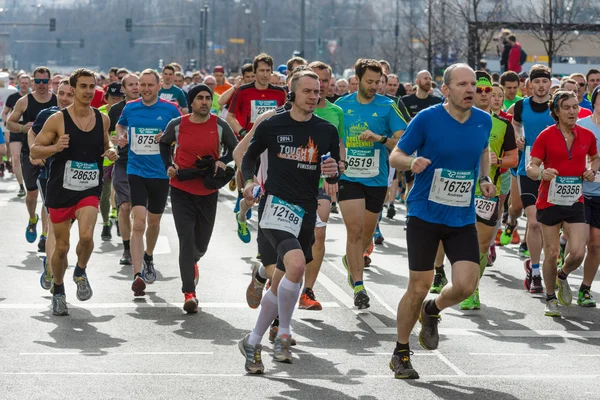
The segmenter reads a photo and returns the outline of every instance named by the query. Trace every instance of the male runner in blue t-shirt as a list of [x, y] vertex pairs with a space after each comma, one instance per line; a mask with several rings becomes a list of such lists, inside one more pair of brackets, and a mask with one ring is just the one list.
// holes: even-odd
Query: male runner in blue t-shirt
[[[445, 104], [436, 105], [420, 112], [411, 123], [390, 156], [391, 166], [403, 171], [410, 170], [415, 174], [415, 181], [408, 198], [407, 245], [410, 271], [408, 289], [398, 305], [398, 338], [390, 365], [397, 379], [414, 379], [419, 377], [410, 361], [409, 336], [418, 318], [423, 326], [419, 336], [420, 344], [426, 349], [433, 350], [437, 348], [439, 339], [437, 327], [441, 310], [457, 304], [474, 292], [479, 279], [479, 254], [474, 203], [475, 185], [479, 181], [482, 194], [486, 197], [495, 196], [495, 188], [489, 177], [490, 165], [488, 141], [492, 123], [490, 115], [473, 107], [476, 79], [474, 71], [467, 64], [454, 64], [445, 70], [442, 91], [447, 100]], [[453, 268], [453, 282], [445, 287], [435, 300], [424, 301], [432, 282], [434, 260], [440, 240]], [[411, 155], [416, 151], [417, 157]]]
[[[128, 102], [124, 108], [116, 127], [118, 138], [118, 144], [121, 148], [129, 144], [127, 171], [133, 217], [133, 221], [130, 245], [134, 277], [132, 288], [135, 296], [144, 296], [146, 283], [154, 283], [156, 276], [152, 255], [159, 235], [161, 217], [166, 205], [169, 188], [169, 179], [160, 155], [159, 140], [167, 125], [172, 119], [182, 115], [175, 104], [158, 98], [159, 84], [159, 76], [154, 70], [146, 69], [139, 76], [141, 99]], [[146, 249], [144, 254], [143, 232], [146, 232]], [[142, 274], [142, 261], [144, 268]], [[148, 226], [146, 231], [146, 219]]]
[[373, 236], [387, 194], [389, 169], [387, 148], [392, 151], [407, 125], [393, 100], [376, 94], [382, 77], [381, 65], [377, 60], [367, 59], [359, 59], [354, 66], [359, 83], [359, 91], [343, 97], [337, 100], [335, 104], [341, 107], [344, 113], [344, 126], [343, 139], [346, 150], [346, 169], [340, 180], [338, 199], [347, 232], [346, 254], [342, 259], [344, 266], [348, 272], [348, 282], [354, 290], [354, 304], [360, 309], [368, 308], [370, 300], [363, 284], [364, 253], [371, 244]]

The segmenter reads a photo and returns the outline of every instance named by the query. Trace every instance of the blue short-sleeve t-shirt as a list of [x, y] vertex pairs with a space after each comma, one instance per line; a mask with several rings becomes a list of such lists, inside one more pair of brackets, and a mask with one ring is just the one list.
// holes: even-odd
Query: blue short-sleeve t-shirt
[[[488, 145], [492, 122], [491, 116], [487, 113], [476, 108], [472, 108], [472, 114], [466, 122], [461, 123], [456, 120], [446, 111], [442, 103], [422, 111], [413, 119], [396, 146], [405, 153], [410, 155], [416, 151], [417, 156], [427, 158], [432, 162], [423, 172], [415, 175], [414, 183], [407, 200], [408, 210], [408, 217], [413, 216], [428, 222], [454, 227], [460, 227], [475, 223], [476, 219], [474, 204], [475, 185], [478, 177], [481, 154]], [[452, 206], [429, 200], [436, 169], [451, 171], [472, 172], [472, 180], [470, 201], [467, 206]], [[440, 172], [442, 179], [444, 174]]]
[[155, 178], [168, 179], [164, 165], [160, 155], [159, 144], [153, 139], [159, 130], [164, 132], [168, 123], [173, 119], [178, 117], [182, 114], [174, 103], [160, 99], [154, 104], [150, 106], [145, 106], [140, 98], [126, 104], [119, 119], [118, 124], [127, 127], [129, 144], [127, 170], [127, 174], [136, 175], [145, 178]]
[[344, 113], [344, 129], [342, 137], [346, 148], [346, 160], [348, 165], [341, 179], [347, 181], [360, 183], [366, 186], [377, 187], [387, 187], [389, 170], [388, 153], [387, 147], [383, 144], [376, 142], [363, 141], [358, 139], [359, 135], [368, 129], [376, 134], [392, 138], [394, 132], [406, 129], [407, 124], [393, 100], [377, 94], [369, 104], [362, 104], [358, 102], [356, 92], [336, 100], [335, 105], [341, 107]]

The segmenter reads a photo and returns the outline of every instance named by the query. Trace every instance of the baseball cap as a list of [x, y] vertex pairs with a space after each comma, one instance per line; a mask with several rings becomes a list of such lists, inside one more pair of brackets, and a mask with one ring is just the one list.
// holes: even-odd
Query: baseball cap
[[213, 69], [213, 73], [219, 72], [221, 73], [225, 73], [225, 71], [223, 67], [221, 66], [215, 66]]
[[560, 87], [561, 83], [559, 79], [555, 78], [552, 78], [551, 81], [551, 88], [556, 87]]
[[280, 73], [284, 75], [288, 74], [287, 73], [287, 66], [283, 64], [281, 65], [279, 65], [276, 70]]
[[122, 87], [121, 83], [115, 82], [113, 82], [108, 85], [106, 92], [107, 95], [110, 96], [123, 97], [124, 95], [123, 90], [122, 92]]

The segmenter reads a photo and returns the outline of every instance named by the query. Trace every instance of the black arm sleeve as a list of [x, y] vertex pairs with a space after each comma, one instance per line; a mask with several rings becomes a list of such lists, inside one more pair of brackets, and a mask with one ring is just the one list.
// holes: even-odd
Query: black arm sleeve
[[511, 123], [507, 121], [506, 120], [507, 126], [507, 127], [502, 148], [503, 148], [503, 151], [509, 151], [517, 149], [515, 136], [514, 129]]
[[521, 123], [522, 123], [523, 102], [523, 101], [524, 100], [518, 100], [514, 105], [514, 112], [513, 117], [514, 121]]
[[181, 116], [170, 121], [166, 128], [164, 133], [161, 137], [159, 145], [161, 157], [166, 169], [172, 165], [172, 145], [176, 140], [176, 132], [179, 128], [179, 125], [181, 121]]
[[[260, 155], [267, 149], [267, 129], [268, 121], [263, 121], [256, 129], [242, 160], [242, 166], [241, 170], [244, 181], [245, 182], [253, 179], [256, 168], [256, 161]], [[339, 156], [339, 142], [338, 144], [338, 158]]]
[[[331, 156], [337, 163], [340, 159], [340, 154], [339, 137], [337, 134], [337, 130], [334, 126], [334, 129], [330, 135], [331, 140], [330, 141], [330, 150]], [[339, 171], [339, 165], [338, 167], [338, 173], [335, 175], [337, 176], [325, 178], [326, 182], [330, 184], [335, 184], [340, 180], [341, 174]]]
[[229, 125], [224, 119], [218, 118], [217, 123], [219, 127], [222, 131], [221, 138], [221, 144], [223, 147], [224, 151], [222, 155], [218, 160], [226, 164], [233, 160], [233, 151], [237, 145], [238, 141], [233, 131]]

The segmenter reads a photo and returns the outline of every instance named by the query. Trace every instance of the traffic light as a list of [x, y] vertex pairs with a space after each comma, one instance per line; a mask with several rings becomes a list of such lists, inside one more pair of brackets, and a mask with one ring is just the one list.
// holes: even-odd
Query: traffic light
[[159, 69], [161, 69], [161, 71], [164, 67], [164, 61], [163, 59], [159, 59]]
[[51, 31], [56, 31], [56, 19], [54, 18], [50, 18], [50, 22], [49, 29]]
[[56, 46], [57, 48], [61, 48], [61, 39], [57, 39], [56, 42]]
[[84, 39], [80, 39], [80, 48], [84, 48]]
[[127, 18], [126, 21], [126, 30], [127, 32], [131, 32], [132, 30], [132, 20], [131, 18]]

